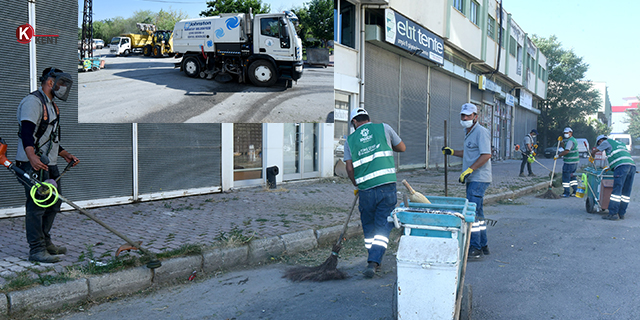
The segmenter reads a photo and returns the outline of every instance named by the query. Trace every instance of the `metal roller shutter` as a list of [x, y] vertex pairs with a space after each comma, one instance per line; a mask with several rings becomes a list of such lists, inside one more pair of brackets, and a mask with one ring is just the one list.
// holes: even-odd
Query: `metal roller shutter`
[[[399, 93], [400, 71], [399, 56], [389, 52], [370, 44], [366, 44], [367, 59], [365, 61], [365, 106], [371, 117], [372, 122], [377, 123], [383, 122], [388, 124], [397, 132], [399, 132], [398, 128], [399, 120]], [[396, 165], [398, 165], [398, 158], [396, 153], [394, 153]]]
[[483, 92], [477, 88], [477, 86], [472, 85], [471, 88], [470, 98], [471, 102], [478, 104], [482, 104]]
[[[530, 112], [521, 107], [514, 107], [514, 119], [515, 123], [514, 128], [514, 136], [515, 144], [519, 144], [521, 147], [524, 140], [524, 136], [531, 130], [527, 128], [527, 113]], [[519, 152], [514, 154], [516, 158], [521, 158], [521, 154]]]
[[[440, 149], [444, 146], [444, 120], [447, 120], [450, 134], [452, 128], [459, 128], [459, 126], [455, 126], [459, 120], [454, 123], [450, 123], [450, 107], [451, 77], [439, 71], [435, 68], [431, 68], [430, 108], [429, 109], [429, 166], [443, 166], [444, 162], [444, 158]], [[463, 142], [454, 142], [449, 133], [448, 138], [449, 146], [461, 148]]]
[[139, 154], [139, 190], [140, 194], [164, 191], [168, 191], [221, 185], [221, 124], [140, 124], [138, 128], [139, 134], [138, 146]]
[[400, 130], [399, 134], [407, 146], [407, 150], [403, 153], [399, 154], [399, 164], [409, 166], [426, 165], [427, 140], [427, 102], [428, 68], [416, 62], [402, 58], [401, 61], [402, 66], [401, 93], [401, 97]]
[[365, 61], [366, 76], [365, 85], [365, 109], [367, 109], [371, 117], [372, 122], [384, 122], [390, 125], [394, 130], [398, 131], [399, 105], [399, 86], [400, 74], [399, 56], [370, 44], [366, 44], [367, 59]]
[[[449, 136], [450, 146], [455, 149], [463, 149], [463, 145], [465, 136], [465, 130], [460, 124], [460, 110], [462, 105], [467, 102], [468, 83], [462, 80], [452, 77], [451, 76], [450, 106], [449, 121], [450, 125]], [[452, 164], [462, 162], [461, 158], [455, 157], [450, 157], [449, 162]]]
[[[0, 103], [0, 135], [8, 144], [7, 157], [11, 160], [15, 159], [18, 138], [17, 131], [16, 109], [22, 98], [29, 93], [29, 46], [16, 42], [16, 28], [28, 22], [28, 0], [17, 0], [1, 4], [0, 11], [3, 20], [0, 26], [0, 68], [3, 75], [0, 79], [0, 85], [2, 89]], [[0, 207], [19, 207], [24, 205], [24, 191], [9, 171], [0, 166]]]

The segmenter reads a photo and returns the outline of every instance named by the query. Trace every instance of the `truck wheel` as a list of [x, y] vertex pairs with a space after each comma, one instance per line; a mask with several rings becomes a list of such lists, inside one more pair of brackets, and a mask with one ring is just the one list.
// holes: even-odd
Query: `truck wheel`
[[128, 49], [124, 50], [124, 51], [122, 55], [126, 57], [127, 56], [129, 56], [130, 52], [130, 51], [131, 50]]
[[183, 63], [183, 69], [186, 75], [193, 78], [194, 77], [198, 77], [200, 73], [200, 64], [197, 58], [193, 57], [186, 57]]
[[274, 67], [270, 62], [263, 60], [258, 60], [250, 64], [248, 74], [249, 78], [254, 85], [259, 86], [265, 87], [274, 85], [277, 81], [277, 75], [276, 71]]
[[153, 51], [153, 56], [156, 57], [161, 57], [163, 56], [162, 51], [159, 45], [155, 45], [157, 46], [154, 46]]
[[150, 56], [152, 52], [152, 48], [151, 45], [145, 45], [143, 48], [143, 55], [148, 57]]

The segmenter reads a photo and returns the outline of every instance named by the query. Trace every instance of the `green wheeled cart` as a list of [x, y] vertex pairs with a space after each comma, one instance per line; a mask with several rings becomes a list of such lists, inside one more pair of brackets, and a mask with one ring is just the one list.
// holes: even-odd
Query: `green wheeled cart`
[[587, 213], [598, 213], [607, 209], [613, 188], [614, 177], [613, 176], [613, 172], [607, 170], [607, 168], [597, 168], [587, 167], [583, 176], [586, 176], [586, 182], [585, 199], [585, 205]]

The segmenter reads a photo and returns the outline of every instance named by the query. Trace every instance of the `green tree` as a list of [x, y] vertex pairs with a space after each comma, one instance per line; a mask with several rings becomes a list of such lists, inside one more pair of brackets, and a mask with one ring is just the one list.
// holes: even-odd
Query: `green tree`
[[626, 111], [626, 115], [628, 120], [626, 121], [629, 125], [627, 131], [626, 129], [626, 133], [630, 134], [632, 136], [632, 140], [636, 142], [636, 139], [640, 137], [640, 110], [636, 109], [627, 109]]
[[170, 8], [169, 7], [169, 11], [165, 11], [161, 9], [158, 13], [155, 18], [155, 24], [159, 30], [173, 30], [176, 23], [181, 20], [188, 18], [188, 14], [187, 14], [181, 10], [177, 11]]
[[212, 1], [207, 1], [207, 10], [201, 12], [199, 16], [215, 16], [221, 13], [248, 13], [251, 8], [253, 14], [268, 13], [270, 12], [270, 5], [262, 2], [261, 0], [216, 0]]
[[[555, 35], [545, 38], [541, 38], [534, 35], [532, 40], [545, 56], [547, 60], [548, 84], [547, 99], [543, 101], [540, 107], [541, 114], [538, 118], [538, 130], [545, 147], [554, 142], [557, 136], [561, 135], [564, 127], [569, 126], [580, 126], [584, 124], [592, 128], [591, 130], [595, 132], [594, 124], [586, 121], [586, 116], [592, 114], [598, 110], [601, 100], [600, 93], [593, 88], [591, 81], [584, 79], [589, 66], [583, 59], [575, 54], [572, 49], [568, 50], [563, 48]], [[587, 132], [582, 133], [574, 129], [576, 137], [583, 137]]]
[[305, 21], [309, 26], [312, 36], [322, 42], [323, 47], [327, 47], [328, 41], [332, 40], [334, 36], [333, 24], [334, 20], [334, 5], [332, 0], [312, 0], [308, 5], [308, 21]]

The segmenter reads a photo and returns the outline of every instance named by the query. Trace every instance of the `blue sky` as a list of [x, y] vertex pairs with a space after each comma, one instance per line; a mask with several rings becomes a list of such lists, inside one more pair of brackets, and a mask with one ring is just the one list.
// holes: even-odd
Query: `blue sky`
[[[102, 20], [119, 16], [126, 18], [130, 17], [134, 11], [141, 10], [151, 10], [156, 12], [162, 9], [168, 10], [170, 8], [176, 10], [181, 10], [189, 15], [190, 19], [198, 17], [200, 12], [206, 9], [206, 0], [93, 0], [93, 21]], [[262, 0], [263, 3], [270, 4], [272, 12], [278, 12], [290, 9], [296, 6], [302, 6], [303, 3], [309, 1], [297, 0]], [[79, 26], [81, 26], [82, 20], [82, 12], [84, 5], [84, 0], [78, 0], [79, 12]]]
[[589, 80], [606, 82], [612, 107], [626, 105], [621, 98], [640, 95], [640, 64], [638, 60], [640, 53], [640, 28], [637, 23], [637, 15], [640, 10], [640, 1], [607, 2], [588, 0], [538, 0], [534, 1], [512, 0], [503, 0], [503, 7], [526, 33], [546, 37], [556, 35], [564, 48], [571, 49], [591, 66], [585, 77]]

